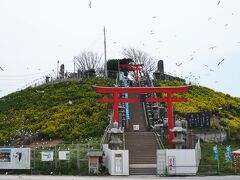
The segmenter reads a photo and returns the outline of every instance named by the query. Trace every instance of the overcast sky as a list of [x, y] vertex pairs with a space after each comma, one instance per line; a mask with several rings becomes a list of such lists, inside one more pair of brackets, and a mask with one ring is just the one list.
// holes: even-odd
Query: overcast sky
[[[231, 95], [240, 97], [240, 60], [240, 0], [134, 0], [17, 0], [0, 0], [0, 68], [0, 97], [17, 90], [24, 88], [28, 85], [42, 80], [45, 75], [55, 76], [58, 59], [61, 64], [65, 64], [66, 70], [73, 71], [73, 56], [77, 55], [84, 50], [91, 50], [103, 55], [103, 27], [106, 26], [107, 44], [107, 58], [122, 58], [121, 52], [124, 48], [133, 47], [144, 51], [157, 60], [163, 59], [166, 72], [184, 77], [191, 77], [196, 83]], [[89, 4], [91, 1], [91, 9]]]

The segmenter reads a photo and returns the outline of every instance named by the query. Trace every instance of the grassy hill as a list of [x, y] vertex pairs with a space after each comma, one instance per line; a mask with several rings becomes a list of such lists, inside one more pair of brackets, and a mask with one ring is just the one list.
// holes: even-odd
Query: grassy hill
[[80, 81], [68, 81], [45, 85], [40, 86], [19, 91], [6, 96], [0, 99], [0, 145], [21, 143], [27, 144], [33, 141], [41, 139], [62, 139], [66, 141], [71, 141], [77, 139], [83, 139], [89, 137], [95, 137], [101, 135], [108, 124], [107, 117], [111, 108], [108, 104], [99, 103], [98, 99], [103, 96], [94, 92], [96, 91], [92, 87], [92, 85], [107, 86], [112, 86], [113, 82], [108, 79], [87, 79]]
[[[113, 81], [106, 79], [88, 79], [80, 81], [67, 81], [30, 88], [10, 94], [10, 95], [0, 98], [0, 145], [9, 144], [27, 144], [33, 141], [44, 139], [61, 139], [69, 142], [78, 139], [83, 139], [91, 137], [98, 137], [102, 134], [104, 129], [108, 125], [107, 116], [111, 110], [111, 105], [99, 103], [98, 99], [103, 96], [95, 92], [91, 85], [108, 86], [113, 86]], [[240, 99], [220, 92], [216, 92], [208, 88], [199, 86], [192, 86], [190, 93], [175, 94], [176, 97], [186, 97], [189, 101], [182, 103], [175, 103], [174, 108], [180, 117], [189, 112], [196, 112], [202, 110], [206, 110], [219, 116], [220, 124], [226, 129], [231, 127], [231, 133], [234, 138], [238, 137], [240, 132]], [[158, 86], [176, 86], [183, 85], [182, 82], [174, 81], [154, 82]]]

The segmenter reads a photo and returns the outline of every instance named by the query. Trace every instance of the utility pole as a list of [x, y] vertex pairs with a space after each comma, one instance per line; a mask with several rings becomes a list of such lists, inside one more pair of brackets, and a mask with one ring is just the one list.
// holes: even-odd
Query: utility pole
[[107, 66], [107, 62], [106, 49], [106, 39], [105, 26], [104, 27], [104, 52], [105, 62], [104, 66], [105, 74], [106, 79], [108, 77]]
[[74, 78], [75, 76], [75, 72], [76, 60], [76, 56], [74, 56]]

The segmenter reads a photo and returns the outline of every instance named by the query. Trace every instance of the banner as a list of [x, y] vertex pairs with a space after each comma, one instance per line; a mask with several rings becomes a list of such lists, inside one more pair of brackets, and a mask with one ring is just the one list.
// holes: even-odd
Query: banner
[[168, 173], [171, 174], [176, 174], [176, 157], [174, 156], [168, 156]]
[[214, 156], [214, 160], [218, 160], [217, 161], [219, 160], [218, 155], [218, 146], [216, 144], [213, 148]]
[[229, 144], [228, 146], [226, 146], [225, 160], [228, 162], [231, 161], [231, 148]]
[[29, 148], [0, 148], [0, 169], [30, 169], [30, 161], [31, 149]]

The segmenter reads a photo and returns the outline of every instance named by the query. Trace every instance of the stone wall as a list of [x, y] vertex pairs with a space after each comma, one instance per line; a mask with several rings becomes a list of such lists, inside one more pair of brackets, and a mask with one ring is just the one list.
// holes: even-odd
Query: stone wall
[[218, 132], [208, 132], [194, 133], [195, 135], [201, 139], [206, 142], [211, 142], [220, 143], [224, 141], [225, 139], [226, 141], [227, 135], [226, 131], [220, 131]]

